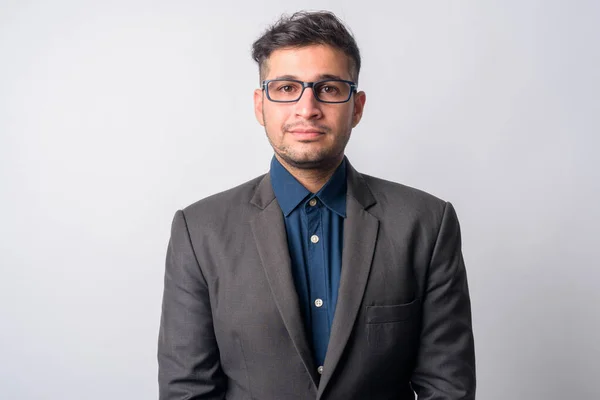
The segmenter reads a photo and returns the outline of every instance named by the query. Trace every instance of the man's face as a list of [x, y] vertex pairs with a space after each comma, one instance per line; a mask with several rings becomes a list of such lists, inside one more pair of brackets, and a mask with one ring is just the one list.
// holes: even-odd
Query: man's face
[[[255, 114], [259, 123], [265, 127], [267, 137], [281, 163], [297, 168], [310, 169], [332, 166], [342, 160], [345, 147], [350, 137], [351, 131], [360, 121], [366, 97], [363, 91], [352, 95], [347, 103], [331, 104], [319, 102], [310, 88], [306, 88], [298, 101], [293, 103], [278, 103], [268, 100], [263, 90], [257, 89], [254, 93]], [[290, 78], [308, 82], [312, 82], [333, 77], [353, 81], [350, 75], [349, 58], [342, 52], [329, 46], [321, 45], [313, 45], [299, 48], [287, 48], [274, 51], [266, 62], [266, 75], [263, 79]]]

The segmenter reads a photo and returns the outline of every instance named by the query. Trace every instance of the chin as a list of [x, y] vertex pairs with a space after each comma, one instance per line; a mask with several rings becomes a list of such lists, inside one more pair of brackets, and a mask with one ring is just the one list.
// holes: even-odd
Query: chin
[[332, 153], [322, 153], [318, 154], [310, 153], [296, 153], [294, 154], [280, 154], [280, 157], [285, 161], [291, 165], [297, 168], [302, 168], [306, 169], [310, 168], [314, 168], [327, 165], [337, 160], [338, 157]]

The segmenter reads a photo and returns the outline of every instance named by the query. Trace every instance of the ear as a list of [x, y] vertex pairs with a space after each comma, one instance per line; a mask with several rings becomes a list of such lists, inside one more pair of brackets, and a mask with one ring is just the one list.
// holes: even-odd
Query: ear
[[366, 94], [362, 91], [358, 91], [354, 96], [354, 108], [352, 118], [352, 127], [354, 128], [360, 121], [362, 117], [365, 104], [366, 100]]
[[255, 89], [254, 92], [254, 108], [255, 116], [257, 120], [260, 125], [264, 126], [265, 124], [263, 116], [263, 90], [261, 89]]

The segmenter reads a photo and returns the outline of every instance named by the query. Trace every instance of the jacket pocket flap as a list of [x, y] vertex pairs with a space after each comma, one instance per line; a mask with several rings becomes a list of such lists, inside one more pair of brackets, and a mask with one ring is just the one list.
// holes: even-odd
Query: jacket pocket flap
[[418, 304], [418, 298], [409, 303], [396, 305], [372, 306], [367, 306], [366, 315], [368, 324], [383, 323], [403, 321], [411, 318], [411, 317], [415, 312], [416, 307]]

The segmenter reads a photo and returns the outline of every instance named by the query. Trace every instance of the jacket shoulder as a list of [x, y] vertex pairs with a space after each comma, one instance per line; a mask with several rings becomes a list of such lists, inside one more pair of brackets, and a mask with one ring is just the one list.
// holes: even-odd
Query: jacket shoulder
[[446, 201], [432, 194], [420, 189], [395, 182], [376, 177], [366, 174], [361, 174], [372, 191], [376, 198], [383, 196], [389, 196], [396, 197], [403, 200], [411, 202], [425, 203], [431, 205], [445, 204]]
[[208, 196], [189, 205], [182, 210], [187, 220], [197, 221], [200, 218], [208, 223], [211, 220], [218, 220], [226, 216], [239, 216], [240, 212], [243, 213], [246, 208], [251, 206], [250, 201], [258, 185], [266, 174], [264, 174], [237, 186], [227, 190]]
[[361, 174], [376, 200], [375, 208], [383, 215], [400, 214], [405, 217], [409, 215], [418, 220], [439, 221], [441, 218], [448, 203], [444, 200], [423, 190], [399, 183], [363, 174]]

